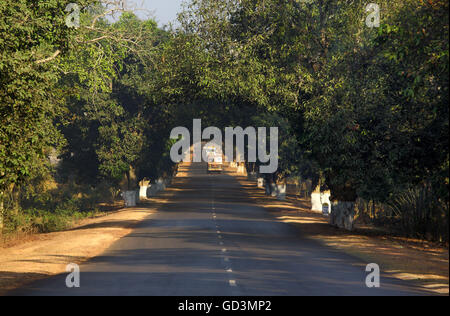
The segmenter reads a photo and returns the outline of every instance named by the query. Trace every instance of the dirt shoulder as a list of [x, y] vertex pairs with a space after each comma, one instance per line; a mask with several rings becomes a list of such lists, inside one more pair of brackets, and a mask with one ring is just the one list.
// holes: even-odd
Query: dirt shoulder
[[26, 241], [18, 242], [11, 246], [0, 248], [0, 295], [4, 295], [9, 291], [20, 287], [33, 281], [66, 272], [66, 266], [70, 263], [81, 263], [104, 252], [112, 243], [131, 232], [134, 226], [145, 218], [156, 212], [159, 206], [167, 201], [167, 195], [171, 194], [164, 192], [161, 196], [150, 200], [141, 206], [134, 208], [122, 209], [106, 216], [90, 219], [81, 220], [71, 229], [65, 231], [29, 236]]
[[412, 239], [391, 236], [381, 233], [372, 227], [357, 226], [355, 231], [350, 232], [330, 226], [328, 222], [328, 218], [319, 213], [310, 211], [311, 207], [310, 201], [296, 199], [289, 196], [286, 201], [279, 201], [274, 198], [265, 196], [264, 190], [257, 188], [255, 182], [243, 177], [237, 177], [252, 199], [270, 212], [279, 220], [293, 225], [299, 228], [300, 232], [309, 238], [314, 239], [328, 246], [339, 249], [368, 263], [378, 263], [382, 271], [400, 279], [411, 281], [433, 294], [449, 295], [449, 250], [430, 243]]

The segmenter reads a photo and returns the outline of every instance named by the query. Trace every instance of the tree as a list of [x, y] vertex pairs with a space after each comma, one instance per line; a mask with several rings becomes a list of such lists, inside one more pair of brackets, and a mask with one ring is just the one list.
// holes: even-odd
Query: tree
[[[296, 134], [297, 150], [304, 153], [319, 168], [332, 192], [334, 200], [347, 202], [350, 214], [357, 196], [384, 202], [408, 186], [433, 179], [445, 199], [448, 189], [448, 33], [448, 3], [444, 1], [423, 2], [409, 1], [381, 1], [382, 23], [380, 28], [369, 28], [366, 24], [366, 3], [362, 1], [258, 1], [254, 0], [214, 2], [203, 0], [197, 1], [182, 15], [184, 32], [179, 38], [189, 36], [195, 43], [195, 49], [200, 59], [194, 59], [201, 70], [193, 82], [197, 90], [225, 100], [241, 100], [254, 106], [254, 113], [275, 112], [279, 117], [280, 123], [287, 119]], [[291, 160], [287, 155], [280, 164], [285, 171], [298, 164], [306, 164], [295, 159]]]
[[0, 115], [0, 229], [2, 228], [3, 212], [3, 199], [7, 191], [40, 173], [46, 168], [44, 158], [51, 146], [56, 146], [60, 139], [52, 123], [53, 113], [57, 112], [57, 107], [61, 104], [57, 94], [52, 89], [58, 80], [58, 76], [48, 56], [53, 54], [56, 49], [60, 51], [67, 49], [69, 41], [71, 30], [64, 26], [65, 8], [66, 1], [37, 2], [21, 0], [13, 1], [1, 1], [0, 8]]
[[63, 139], [53, 123], [58, 113], [69, 114], [64, 109], [65, 96], [76, 95], [77, 87], [70, 83], [77, 82], [86, 85], [91, 93], [109, 90], [111, 81], [117, 73], [116, 67], [120, 68], [120, 58], [129, 50], [138, 51], [140, 37], [133, 34], [134, 41], [130, 39], [126, 29], [122, 26], [111, 27], [104, 18], [109, 13], [123, 11], [120, 0], [109, 1], [104, 6], [101, 1], [91, 0], [79, 1], [79, 6], [84, 9], [81, 16], [81, 24], [78, 29], [69, 27], [66, 23], [66, 7], [70, 0], [56, 0], [41, 2], [23, 0], [15, 1], [6, 0], [0, 4], [0, 84], [0, 229], [3, 222], [3, 199], [6, 193], [48, 170], [47, 157], [53, 148], [57, 148], [63, 145]]

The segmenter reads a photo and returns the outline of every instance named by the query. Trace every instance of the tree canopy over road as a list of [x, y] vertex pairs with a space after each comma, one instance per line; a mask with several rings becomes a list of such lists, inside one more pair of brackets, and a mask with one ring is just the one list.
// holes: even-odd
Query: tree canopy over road
[[[223, 128], [227, 126], [278, 126], [280, 130], [280, 166], [272, 181], [300, 175], [330, 189], [334, 200], [352, 202], [358, 199], [389, 205], [392, 216], [404, 226], [408, 234], [448, 242], [449, 188], [449, 109], [448, 0], [376, 0], [381, 12], [380, 26], [371, 28], [366, 22], [368, 1], [358, 0], [191, 0], [179, 15], [179, 27], [160, 29], [153, 20], [140, 20], [132, 13], [123, 11], [122, 1], [76, 0], [81, 9], [80, 27], [67, 27], [67, 0], [32, 1], [24, 0], [4, 0], [0, 5], [0, 228], [7, 224], [13, 229], [20, 229], [33, 213], [42, 209], [50, 210], [50, 214], [68, 209], [86, 208], [85, 204], [56, 190], [44, 188], [51, 181], [80, 191], [85, 198], [105, 194], [100, 188], [118, 189], [124, 186], [131, 188], [144, 178], [153, 179], [172, 173], [174, 166], [169, 157], [171, 128], [178, 126], [192, 126], [192, 118], [201, 118], [205, 124]], [[61, 160], [57, 166], [48, 158], [56, 156]], [[109, 19], [111, 12], [121, 13], [120, 17]]]

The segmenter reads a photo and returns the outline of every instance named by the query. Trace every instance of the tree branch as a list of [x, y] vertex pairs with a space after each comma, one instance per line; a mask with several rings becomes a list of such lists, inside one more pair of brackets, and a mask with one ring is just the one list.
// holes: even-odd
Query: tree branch
[[36, 64], [40, 64], [48, 62], [56, 58], [61, 52], [59, 49], [55, 51], [52, 56], [51, 56], [47, 58], [35, 61]]

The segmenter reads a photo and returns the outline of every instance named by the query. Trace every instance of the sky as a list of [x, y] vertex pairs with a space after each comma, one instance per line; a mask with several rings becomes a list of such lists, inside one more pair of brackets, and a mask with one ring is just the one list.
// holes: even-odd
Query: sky
[[[135, 2], [137, 7], [141, 8], [142, 7], [147, 10], [151, 11], [153, 13], [152, 15], [158, 23], [159, 26], [163, 26], [169, 22], [173, 22], [176, 20], [177, 14], [181, 9], [181, 4], [186, 0], [134, 0], [129, 2]], [[138, 13], [137, 11], [137, 15], [141, 17], [145, 14], [143, 13]]]

